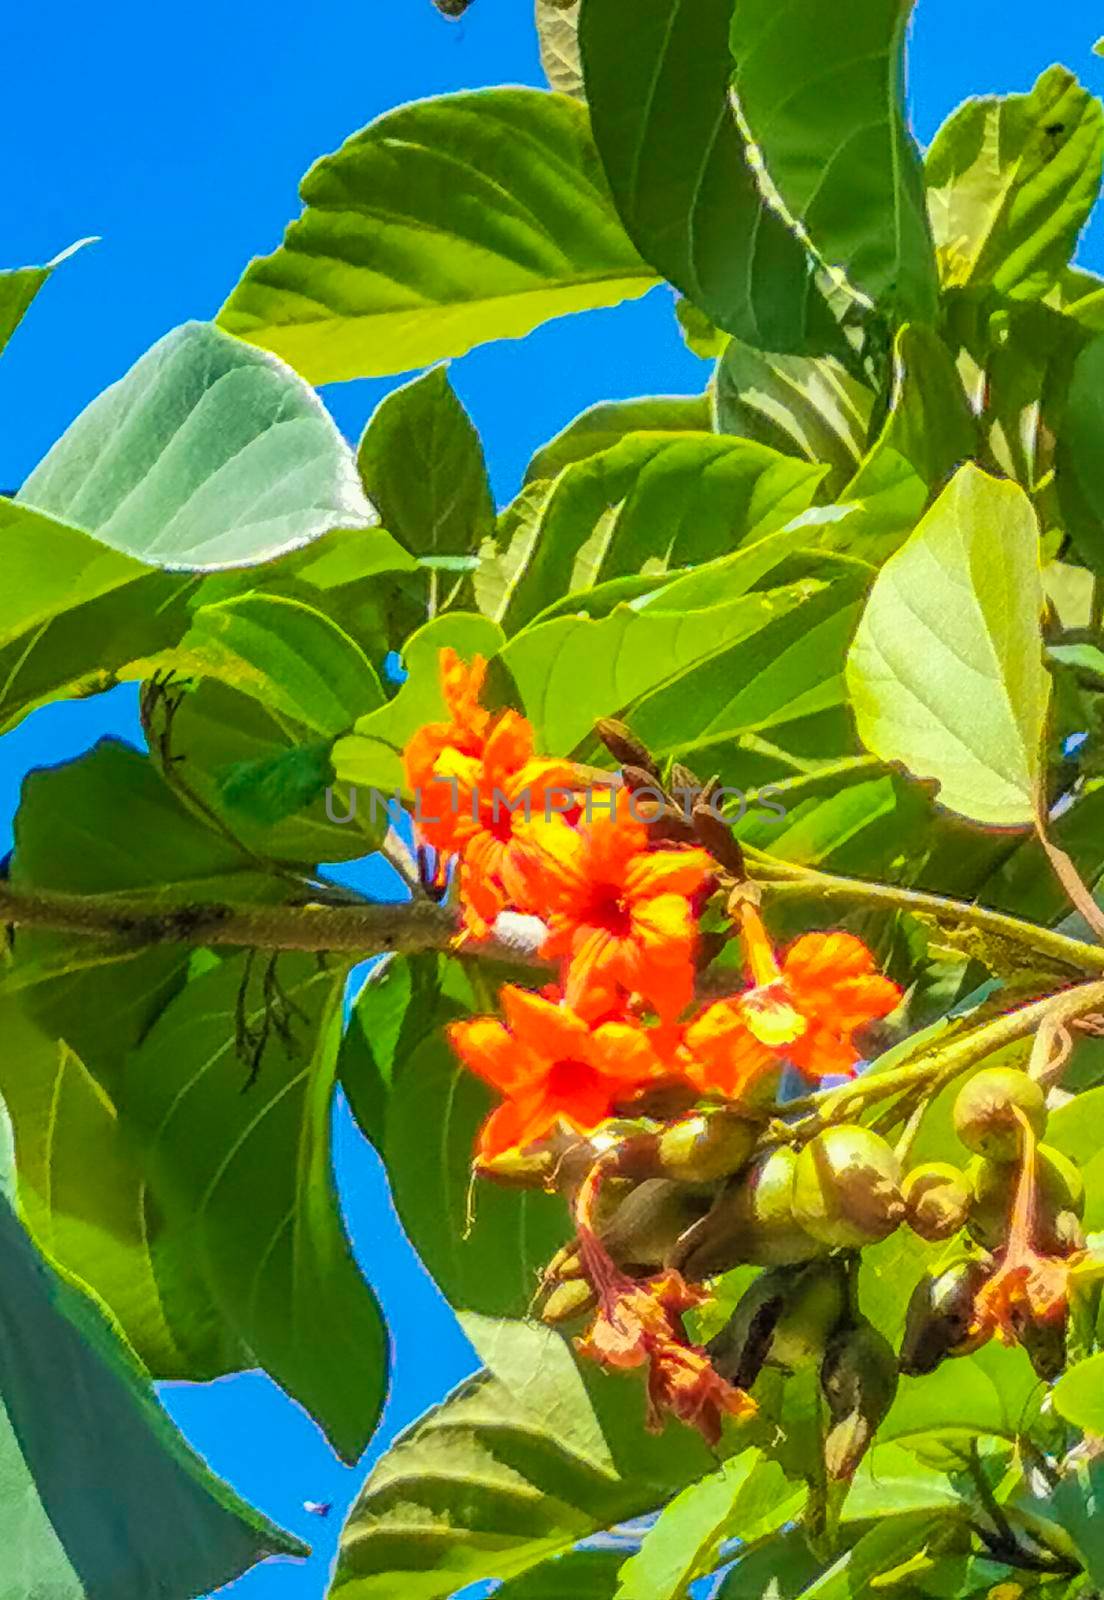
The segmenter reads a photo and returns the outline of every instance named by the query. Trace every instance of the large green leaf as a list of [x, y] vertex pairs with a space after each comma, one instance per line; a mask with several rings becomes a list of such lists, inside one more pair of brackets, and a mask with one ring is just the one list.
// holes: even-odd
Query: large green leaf
[[715, 1466], [715, 1459], [693, 1431], [673, 1425], [660, 1440], [643, 1431], [644, 1396], [638, 1373], [610, 1377], [577, 1364], [565, 1342], [548, 1330], [524, 1324], [465, 1318], [464, 1327], [496, 1371], [477, 1375], [402, 1435], [375, 1467], [352, 1510], [342, 1537], [333, 1594], [343, 1600], [436, 1600], [467, 1584], [494, 1577], [507, 1579], [571, 1547], [582, 1538], [650, 1510]]
[[556, 436], [534, 454], [525, 472], [524, 483], [556, 477], [564, 467], [610, 448], [629, 434], [643, 432], [708, 432], [711, 426], [711, 410], [708, 394], [697, 396], [659, 396], [600, 403], [583, 412]]
[[1099, 1436], [1104, 1434], [1104, 1352], [1093, 1356], [1069, 1369], [1055, 1385], [1052, 1397], [1054, 1405], [1061, 1415], [1085, 1432]]
[[[496, 658], [493, 670], [508, 675], [512, 693], [535, 727], [539, 748], [551, 754], [568, 754], [590, 737], [599, 717], [618, 715], [649, 691], [659, 688], [675, 673], [768, 627], [771, 623], [805, 604], [820, 586], [808, 580], [781, 588], [750, 594], [742, 593], [737, 567], [731, 574], [733, 598], [726, 600], [724, 560], [705, 568], [716, 585], [714, 606], [698, 609], [667, 608], [662, 590], [655, 605], [637, 609], [631, 605], [617, 605], [611, 614], [595, 621], [585, 616], [565, 616], [524, 628]], [[777, 534], [748, 547], [749, 552], [781, 538]]]
[[989, 287], [1012, 299], [1035, 299], [1049, 291], [1068, 262], [1099, 193], [1104, 152], [1104, 109], [1064, 67], [1054, 66], [1042, 74], [1030, 94], [972, 99], [956, 110], [936, 135], [925, 162], [929, 212], [945, 285]]
[[1050, 682], [1042, 657], [1038, 527], [1029, 500], [1019, 488], [968, 465], [959, 472], [910, 537], [879, 573], [848, 659], [848, 680], [861, 739], [885, 761], [900, 761], [918, 777], [939, 781], [941, 803], [977, 822], [1024, 827], [1033, 821]]
[[734, 1538], [748, 1544], [779, 1528], [800, 1512], [804, 1496], [800, 1490], [795, 1493], [778, 1464], [750, 1449], [727, 1461], [719, 1471], [684, 1490], [668, 1504], [645, 1537], [640, 1551], [625, 1564], [615, 1600], [685, 1600], [693, 1580], [710, 1574], [719, 1563], [723, 1543]]
[[730, 68], [726, 41], [732, 0], [655, 0], [627, 8], [623, 0], [583, 0], [579, 21], [583, 67], [595, 138], [622, 220], [641, 253], [720, 327], [760, 349], [789, 352], [829, 349], [839, 336], [812, 276], [810, 260], [800, 242], [782, 220], [765, 207], [728, 100]]
[[0, 1088], [10, 1112], [15, 1137], [19, 1203], [24, 1222], [39, 1247], [63, 1272], [80, 1278], [106, 1305], [147, 1369], [157, 1378], [207, 1380], [248, 1365], [249, 1357], [220, 1314], [205, 1283], [189, 1225], [170, 1225], [150, 1192], [138, 1153], [122, 1128], [112, 1096], [65, 1041], [48, 1036], [22, 1011], [17, 996], [2, 996], [0, 1010], [4, 1046], [0, 1053]]
[[[792, 459], [751, 441], [711, 433], [631, 433], [611, 448], [565, 467], [537, 508], [537, 516], [524, 520], [503, 557], [508, 571], [496, 617], [512, 633], [561, 596], [619, 576], [655, 573], [721, 556], [745, 540], [780, 527], [809, 506], [826, 469]], [[503, 523], [512, 531], [509, 511]]]
[[426, 557], [466, 555], [477, 551], [482, 541], [494, 533], [495, 509], [478, 434], [452, 387], [445, 368], [440, 366], [391, 393], [381, 404], [370, 421], [358, 448], [358, 464], [365, 488], [390, 532], [413, 554]]
[[810, 1550], [802, 1528], [794, 1528], [764, 1543], [740, 1558], [725, 1579], [716, 1596], [716, 1600], [797, 1600], [826, 1564]]
[[315, 394], [280, 362], [236, 341], [209, 324], [190, 323], [165, 336], [121, 379], [88, 406], [22, 486], [19, 500], [96, 535], [104, 544], [158, 566], [195, 569], [256, 564], [315, 539], [330, 529], [365, 526], [373, 519], [348, 448]]
[[759, 351], [733, 338], [719, 361], [714, 381], [716, 419], [719, 432], [755, 439], [785, 453], [828, 464], [832, 470], [824, 484], [826, 496], [840, 489], [854, 474], [864, 454], [875, 396], [867, 386], [850, 375], [836, 359], [778, 355]]
[[0, 352], [4, 349], [35, 297], [56, 268], [84, 245], [93, 242], [90, 238], [76, 242], [43, 266], [4, 270], [0, 270]]
[[616, 218], [592, 143], [585, 108], [571, 98], [524, 89], [491, 89], [421, 101], [388, 113], [313, 166], [300, 189], [307, 210], [288, 229], [281, 249], [252, 263], [218, 316], [224, 329], [280, 355], [314, 384], [405, 371], [495, 339], [520, 337], [550, 318], [640, 296], [657, 280], [635, 251]]
[[566, 1600], [614, 1600], [618, 1584], [618, 1575], [625, 1558], [624, 1549], [616, 1547], [608, 1549], [581, 1549], [552, 1559], [526, 1571], [494, 1590], [495, 1600]]
[[[191, 1224], [208, 1282], [221, 1311], [266, 1370], [314, 1416], [343, 1460], [357, 1459], [379, 1416], [386, 1389], [387, 1338], [374, 1297], [355, 1266], [341, 1219], [331, 1166], [330, 1122], [340, 1030], [344, 970], [323, 968], [306, 956], [281, 957], [273, 983], [249, 956], [237, 956], [196, 977], [165, 1009], [129, 1062], [118, 1100], [120, 1118], [140, 1143], [149, 1180], [170, 1221]], [[237, 1041], [253, 1042], [270, 1021], [273, 1029], [251, 1079]]]
[[357, 718], [385, 703], [377, 673], [358, 644], [320, 609], [286, 597], [264, 593], [247, 594], [196, 609], [191, 627], [169, 659], [180, 668], [213, 677], [253, 697], [275, 712], [317, 733], [334, 737], [348, 729]]
[[731, 45], [736, 65], [734, 91], [742, 121], [765, 162], [767, 179], [786, 213], [806, 231], [818, 256], [830, 267], [842, 269], [853, 290], [875, 302], [886, 303], [898, 320], [933, 321], [938, 307], [936, 265], [927, 218], [920, 161], [904, 117], [903, 50], [911, 0], [854, 0], [845, 7], [809, 5], [807, 0], [737, 0], [732, 15]]
[[5, 1197], [0, 1197], [0, 1533], [5, 1553], [1, 1587], [6, 1600], [187, 1600], [225, 1584], [272, 1553], [306, 1555], [306, 1548], [253, 1511], [207, 1470], [159, 1406], [147, 1377], [98, 1303], [74, 1281], [55, 1272], [32, 1246]]

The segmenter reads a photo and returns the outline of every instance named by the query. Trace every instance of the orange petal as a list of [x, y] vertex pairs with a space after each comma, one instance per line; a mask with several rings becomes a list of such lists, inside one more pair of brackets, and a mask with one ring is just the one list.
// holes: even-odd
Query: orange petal
[[539, 1066], [496, 1018], [484, 1017], [454, 1022], [447, 1027], [446, 1034], [452, 1048], [466, 1066], [494, 1087], [509, 1092], [531, 1080]]
[[478, 1156], [487, 1162], [512, 1149], [522, 1148], [524, 1143], [532, 1142], [524, 1137], [524, 1124], [516, 1104], [508, 1100], [490, 1113], [482, 1126], [477, 1141]]
[[633, 898], [663, 894], [691, 896], [699, 892], [716, 867], [707, 852], [696, 849], [659, 849], [648, 851], [635, 857], [628, 869], [625, 882], [627, 894]]
[[761, 1043], [774, 1050], [785, 1050], [806, 1032], [809, 1025], [805, 1016], [792, 1004], [785, 984], [780, 979], [768, 984], [745, 991], [739, 998], [738, 1004], [743, 1019], [748, 1029]]
[[611, 1080], [629, 1084], [641, 1084], [665, 1075], [666, 1064], [657, 1051], [652, 1033], [636, 1025], [625, 1022], [608, 1022], [597, 1027], [592, 1035], [590, 1058], [596, 1067]]
[[584, 1059], [590, 1042], [590, 1029], [568, 1006], [554, 1003], [538, 994], [511, 985], [501, 989], [500, 1000], [509, 1028], [520, 1044], [544, 1061], [551, 1062], [561, 1059]]

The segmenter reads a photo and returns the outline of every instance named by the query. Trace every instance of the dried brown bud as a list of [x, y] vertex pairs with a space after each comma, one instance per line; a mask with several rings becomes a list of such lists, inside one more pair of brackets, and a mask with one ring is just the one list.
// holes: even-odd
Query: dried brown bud
[[607, 749], [621, 767], [636, 767], [648, 774], [650, 783], [658, 782], [659, 770], [653, 757], [645, 745], [636, 737], [625, 723], [613, 718], [602, 718], [595, 725], [595, 731]]
[[708, 801], [700, 800], [694, 806], [692, 815], [694, 831], [700, 843], [710, 853], [720, 866], [738, 880], [743, 881], [747, 874], [742, 850], [729, 825], [711, 809]]

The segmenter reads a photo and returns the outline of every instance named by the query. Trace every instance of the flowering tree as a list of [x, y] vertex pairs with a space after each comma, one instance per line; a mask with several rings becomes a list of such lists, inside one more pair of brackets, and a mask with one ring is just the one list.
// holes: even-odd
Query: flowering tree
[[[13, 1136], [0, 1222], [0, 1518], [22, 1555], [13, 1595], [187, 1600], [295, 1543], [216, 1483], [159, 1411], [149, 1383], [264, 1367], [351, 1463], [370, 1441], [387, 1390], [388, 1332], [345, 1238], [331, 1173], [330, 1108], [339, 1083], [385, 1165], [403, 1226], [485, 1364], [381, 1457], [345, 1527], [332, 1594], [427, 1600], [495, 1579], [505, 1600], [673, 1600], [728, 1564], [720, 1595], [1085, 1596], [1104, 1590], [1103, 1156], [1095, 1128], [1104, 1102], [1104, 801], [1100, 756], [1104, 675], [1104, 282], [1068, 264], [1102, 180], [1104, 110], [1059, 66], [1026, 93], [967, 102], [921, 157], [905, 122], [901, 88], [907, 4], [802, 0], [536, 0], [550, 92], [494, 88], [399, 107], [314, 166], [282, 246], [249, 266], [215, 322], [173, 331], [81, 415], [0, 513], [6, 553], [0, 710], [6, 728], [49, 701], [137, 681], [148, 754], [112, 742], [26, 781], [0, 911], [8, 927], [0, 1082]], [[478, 438], [440, 363], [480, 343], [646, 293], [666, 279], [705, 392], [598, 405], [538, 451], [513, 502], [495, 513]], [[410, 370], [350, 452], [309, 385]], [[401, 904], [366, 901], [319, 871], [379, 851], [406, 879]], [[56, 263], [0, 276], [3, 343]], [[591, 1536], [649, 1515], [636, 1552]], [[347, 1010], [350, 968], [380, 957]]]

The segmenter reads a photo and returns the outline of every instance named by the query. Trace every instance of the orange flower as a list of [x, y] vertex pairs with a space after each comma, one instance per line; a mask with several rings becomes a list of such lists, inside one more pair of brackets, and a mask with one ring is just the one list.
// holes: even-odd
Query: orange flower
[[612, 815], [598, 815], [577, 830], [558, 819], [534, 823], [526, 832], [526, 850], [520, 860], [531, 900], [549, 926], [542, 954], [566, 959], [565, 990], [568, 1004], [579, 1005], [585, 995], [639, 993], [665, 1020], [677, 1016], [692, 999], [697, 932], [694, 898], [703, 890], [714, 868], [710, 856], [699, 848], [650, 848], [646, 824], [632, 817], [630, 794], [622, 790], [610, 797]]
[[757, 1407], [746, 1393], [728, 1384], [714, 1369], [705, 1351], [688, 1342], [682, 1318], [686, 1311], [707, 1301], [708, 1295], [688, 1285], [673, 1269], [640, 1283], [608, 1269], [599, 1272], [601, 1307], [589, 1335], [576, 1342], [580, 1354], [609, 1368], [624, 1369], [648, 1365], [648, 1429], [661, 1432], [667, 1413], [698, 1429], [712, 1446], [720, 1440], [722, 1414], [741, 1416], [753, 1415]]
[[757, 912], [749, 905], [742, 912], [742, 938], [752, 986], [739, 995], [710, 1005], [686, 1028], [686, 1042], [691, 1058], [685, 1070], [699, 1089], [735, 1098], [771, 1063], [785, 1057], [810, 1077], [852, 1073], [858, 1055], [851, 1038], [858, 1027], [891, 1011], [902, 997], [900, 987], [875, 971], [873, 957], [862, 941], [845, 932], [811, 933], [798, 938], [779, 963]]
[[506, 1021], [488, 1017], [456, 1022], [447, 1029], [449, 1040], [461, 1061], [507, 1097], [485, 1122], [478, 1143], [479, 1158], [488, 1161], [510, 1149], [527, 1147], [556, 1129], [561, 1122], [580, 1133], [590, 1132], [614, 1113], [614, 1108], [652, 1080], [664, 1075], [664, 1063], [649, 1032], [635, 1022], [611, 1020], [592, 1026], [567, 1005], [509, 985], [500, 994]]
[[1037, 1139], [1029, 1120], [1016, 1108], [1022, 1136], [1021, 1169], [1005, 1247], [997, 1270], [978, 1292], [975, 1303], [975, 1320], [970, 1334], [983, 1338], [995, 1333], [1005, 1345], [1017, 1344], [1031, 1325], [1063, 1323], [1068, 1311], [1070, 1261], [1040, 1253], [1034, 1246], [1037, 1217]]
[[416, 823], [420, 837], [446, 856], [460, 854], [460, 901], [465, 930], [477, 937], [485, 937], [499, 913], [508, 907], [527, 910], [525, 880], [514, 871], [519, 829], [533, 814], [542, 815], [552, 790], [562, 796], [576, 781], [572, 763], [534, 759], [532, 725], [516, 711], [506, 710], [493, 720], [478, 702], [487, 666], [480, 656], [467, 669], [450, 648], [441, 651], [442, 694], [451, 720], [426, 725], [413, 736], [404, 753], [406, 780], [416, 797]]

